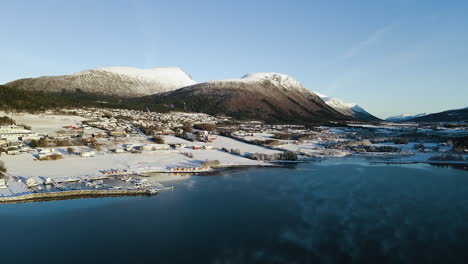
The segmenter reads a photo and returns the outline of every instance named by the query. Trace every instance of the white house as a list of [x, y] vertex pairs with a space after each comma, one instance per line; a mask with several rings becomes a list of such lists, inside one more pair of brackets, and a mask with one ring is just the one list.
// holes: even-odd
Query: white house
[[7, 189], [7, 187], [4, 179], [0, 179], [0, 189]]
[[124, 153], [125, 151], [125, 150], [121, 148], [118, 148], [114, 149], [114, 152], [117, 153]]
[[96, 151], [83, 151], [82, 153], [81, 151], [79, 155], [82, 157], [94, 157], [96, 153], [94, 152]]

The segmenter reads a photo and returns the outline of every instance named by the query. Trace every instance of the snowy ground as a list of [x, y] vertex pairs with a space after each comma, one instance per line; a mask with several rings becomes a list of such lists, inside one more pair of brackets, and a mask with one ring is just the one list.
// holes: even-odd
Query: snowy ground
[[14, 120], [15, 120], [17, 124], [23, 124], [31, 126], [33, 131], [37, 133], [42, 133], [50, 135], [55, 135], [60, 130], [66, 130], [62, 127], [70, 125], [80, 125], [84, 118], [78, 116], [58, 115], [35, 115], [29, 114], [7, 113], [0, 111], [0, 116], [8, 116]]
[[[248, 159], [244, 157], [224, 152], [218, 149], [200, 150], [194, 150], [188, 147], [177, 150], [143, 151], [142, 153], [135, 154], [126, 152], [118, 154], [108, 150], [124, 144], [144, 145], [149, 143], [145, 138], [139, 137], [132, 137], [123, 139], [107, 141], [107, 139], [100, 139], [104, 145], [103, 151], [97, 153], [96, 157], [82, 157], [75, 155], [67, 155], [66, 147], [54, 149], [62, 155], [63, 159], [58, 160], [42, 161], [36, 160], [33, 153], [25, 153], [18, 155], [3, 155], [2, 158], [8, 171], [8, 175], [15, 176], [25, 179], [30, 178], [40, 178], [44, 179], [49, 178], [55, 179], [80, 178], [84, 178], [101, 175], [101, 170], [118, 169], [124, 169], [134, 172], [164, 171], [172, 167], [199, 167], [204, 161], [219, 160], [221, 166], [256, 166], [269, 165], [265, 163]], [[233, 148], [240, 149], [245, 153], [255, 152], [272, 153], [277, 151], [236, 141], [225, 137], [219, 137], [212, 145], [219, 147]], [[194, 143], [174, 137], [166, 136], [166, 143], [185, 143], [189, 146], [196, 145], [206, 145], [200, 142]], [[87, 147], [74, 147], [75, 151], [89, 150]], [[193, 153], [193, 158], [188, 157], [182, 153]]]
[[221, 136], [217, 136], [217, 139], [212, 142], [207, 143], [199, 142], [191, 142], [177, 137], [171, 136], [164, 136], [165, 142], [167, 144], [175, 144], [182, 143], [188, 146], [203, 146], [207, 145], [217, 149], [225, 148], [229, 150], [234, 149], [239, 149], [242, 155], [254, 153], [262, 153], [267, 154], [280, 153], [281, 151], [270, 149], [265, 147], [247, 143], [227, 137]]
[[209, 144], [214, 147], [219, 148], [227, 148], [228, 150], [233, 149], [239, 149], [242, 155], [254, 153], [261, 153], [268, 154], [281, 153], [281, 151], [275, 150], [270, 149], [265, 147], [246, 143], [227, 137], [222, 136], [218, 136], [218, 138], [214, 141], [210, 143]]

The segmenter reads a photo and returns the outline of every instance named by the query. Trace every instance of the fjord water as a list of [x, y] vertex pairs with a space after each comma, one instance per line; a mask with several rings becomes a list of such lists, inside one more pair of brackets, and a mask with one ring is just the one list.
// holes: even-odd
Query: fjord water
[[465, 263], [468, 254], [468, 172], [449, 168], [432, 167], [428, 165], [370, 165], [365, 160], [342, 159], [293, 165], [283, 168], [255, 168], [221, 171], [217, 176], [192, 176], [174, 183], [175, 190], [161, 193], [153, 197], [128, 197], [58, 201], [39, 203], [0, 205], [0, 218], [2, 222], [0, 245], [2, 263]]

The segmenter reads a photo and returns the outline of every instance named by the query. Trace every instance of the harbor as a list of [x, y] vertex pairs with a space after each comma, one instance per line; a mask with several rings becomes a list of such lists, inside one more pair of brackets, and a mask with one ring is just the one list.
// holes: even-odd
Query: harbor
[[41, 201], [74, 199], [107, 197], [155, 195], [161, 191], [172, 190], [173, 186], [168, 187], [142, 174], [128, 173], [127, 171], [123, 172], [116, 171], [115, 173], [104, 173], [97, 175], [89, 175], [85, 177], [58, 178], [53, 180], [49, 178], [45, 179], [41, 177], [33, 177], [26, 179], [17, 178], [15, 182], [11, 182], [8, 187], [0, 190], [0, 203], [20, 203]]

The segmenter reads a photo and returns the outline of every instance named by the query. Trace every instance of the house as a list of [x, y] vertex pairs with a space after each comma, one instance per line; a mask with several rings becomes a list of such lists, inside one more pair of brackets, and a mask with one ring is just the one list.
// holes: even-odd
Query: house
[[117, 148], [113, 150], [115, 153], [124, 153], [125, 151], [125, 150], [121, 148]]
[[38, 155], [37, 153], [37, 159], [46, 159], [47, 158], [47, 154], [43, 153], [39, 153]]
[[78, 154], [82, 157], [94, 157], [96, 153], [94, 152], [96, 151], [85, 151], [81, 152]]
[[173, 144], [169, 145], [171, 146], [175, 149], [183, 148], [186, 147], [186, 144], [182, 143], [177, 143], [179, 144]]
[[164, 131], [163, 129], [163, 134], [166, 135], [173, 135], [176, 133], [174, 131], [169, 129], [165, 129]]
[[154, 144], [153, 146], [155, 150], [170, 150], [171, 148], [171, 146], [167, 144]]
[[124, 150], [127, 151], [131, 151], [134, 147], [134, 145], [132, 144], [127, 144], [123, 146]]
[[218, 138], [214, 135], [209, 135], [205, 138], [209, 141], [213, 141], [217, 139]]
[[110, 131], [110, 135], [116, 137], [126, 137], [127, 135], [128, 134], [124, 131]]
[[0, 179], [0, 189], [7, 189], [6, 182], [5, 184], [5, 179]]
[[39, 149], [39, 152], [42, 153], [46, 154], [47, 153], [51, 153], [55, 151], [55, 149], [51, 148], [46, 148], [42, 149]]
[[94, 143], [95, 141], [96, 140], [92, 137], [89, 137], [83, 140], [87, 143]]
[[21, 126], [13, 125], [9, 125], [7, 126], [0, 126], [0, 138], [2, 138], [9, 142], [10, 141], [16, 141], [21, 138], [26, 138], [28, 137], [37, 135], [37, 133], [35, 133], [29, 130], [25, 129]]

